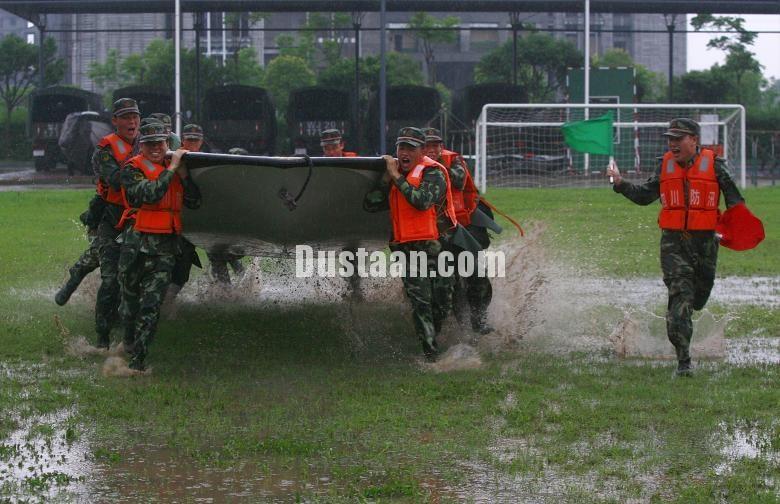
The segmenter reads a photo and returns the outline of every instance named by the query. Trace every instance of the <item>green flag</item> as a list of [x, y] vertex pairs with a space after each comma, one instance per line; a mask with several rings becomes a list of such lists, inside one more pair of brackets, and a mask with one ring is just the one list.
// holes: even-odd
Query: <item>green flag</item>
[[595, 154], [613, 155], [613, 113], [610, 111], [595, 119], [565, 123], [562, 127], [562, 131], [565, 143], [572, 149], [579, 152]]

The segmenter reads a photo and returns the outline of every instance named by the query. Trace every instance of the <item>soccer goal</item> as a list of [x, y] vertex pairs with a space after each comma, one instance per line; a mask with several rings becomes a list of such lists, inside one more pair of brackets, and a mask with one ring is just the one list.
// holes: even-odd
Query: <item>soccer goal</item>
[[556, 187], [605, 184], [604, 173], [608, 163], [608, 156], [580, 154], [567, 148], [561, 130], [563, 123], [598, 117], [609, 111], [614, 115], [613, 141], [615, 159], [625, 179], [636, 181], [644, 180], [657, 169], [658, 159], [667, 149], [666, 138], [662, 135], [672, 118], [688, 117], [698, 121], [701, 126], [700, 143], [728, 161], [729, 169], [742, 188], [746, 182], [745, 109], [740, 105], [664, 104], [626, 104], [604, 103], [587, 105], [581, 104], [488, 104], [484, 106], [476, 124], [475, 139], [475, 181], [483, 192], [489, 187]]

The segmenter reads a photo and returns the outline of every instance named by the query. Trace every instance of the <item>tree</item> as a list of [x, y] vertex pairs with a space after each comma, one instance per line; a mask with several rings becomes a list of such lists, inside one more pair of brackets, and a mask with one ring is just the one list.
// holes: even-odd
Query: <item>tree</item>
[[[571, 42], [561, 39], [556, 39], [549, 35], [540, 33], [532, 33], [518, 40], [518, 84], [527, 90], [530, 102], [543, 102], [554, 101], [558, 92], [564, 88], [567, 68], [581, 66], [582, 55]], [[512, 41], [510, 40], [483, 57], [476, 66], [474, 77], [476, 83], [486, 83], [493, 82], [512, 83]]]
[[223, 80], [225, 84], [237, 84], [259, 86], [262, 84], [264, 77], [264, 70], [259, 64], [257, 60], [257, 54], [254, 48], [250, 47], [246, 47], [237, 51], [235, 57], [228, 60], [224, 68], [224, 76]]
[[[39, 47], [29, 44], [16, 35], [11, 34], [0, 40], [0, 98], [5, 103], [6, 112], [5, 145], [10, 146], [10, 126], [12, 113], [35, 86], [39, 77]], [[56, 44], [53, 39], [48, 38], [43, 41], [43, 56], [45, 68], [44, 84], [48, 85], [55, 84], [61, 80], [64, 74], [65, 62], [56, 57]]]
[[[423, 77], [419, 63], [409, 56], [404, 54], [389, 52], [387, 56], [387, 65], [386, 72], [388, 85], [423, 85]], [[333, 65], [326, 67], [319, 73], [318, 80], [319, 85], [341, 89], [348, 92], [353, 92], [354, 74], [354, 59], [341, 59]], [[360, 59], [361, 72], [360, 79], [361, 100], [366, 100], [379, 89], [380, 61], [378, 56], [369, 56]]]
[[441, 20], [434, 17], [425, 12], [417, 12], [410, 18], [409, 26], [412, 30], [412, 34], [422, 46], [423, 55], [425, 60], [429, 84], [434, 85], [437, 81], [436, 74], [434, 49], [436, 44], [451, 44], [456, 42], [458, 37], [458, 32], [456, 29], [460, 22], [459, 18], [453, 16], [449, 16]]
[[285, 55], [276, 57], [267, 65], [264, 80], [265, 87], [271, 95], [278, 111], [285, 116], [287, 109], [290, 91], [300, 88], [314, 85], [316, 81], [315, 73], [304, 59], [296, 56]]
[[731, 32], [712, 39], [707, 44], [708, 48], [718, 49], [726, 52], [726, 62], [723, 68], [726, 73], [732, 76], [735, 81], [738, 103], [743, 103], [742, 87], [744, 78], [751, 73], [760, 75], [763, 67], [755, 58], [755, 54], [748, 50], [748, 46], [753, 45], [757, 36], [756, 32], [748, 31], [744, 26], [744, 19], [740, 17], [728, 16], [714, 16], [710, 14], [699, 14], [691, 20], [692, 26], [698, 31], [705, 27], [709, 27], [720, 30]]
[[663, 91], [664, 83], [662, 76], [649, 70], [643, 65], [635, 63], [629, 54], [625, 50], [613, 48], [609, 50], [600, 56], [593, 56], [591, 64], [594, 67], [634, 67], [636, 74], [636, 86], [637, 98], [639, 102], [652, 102], [656, 101]]

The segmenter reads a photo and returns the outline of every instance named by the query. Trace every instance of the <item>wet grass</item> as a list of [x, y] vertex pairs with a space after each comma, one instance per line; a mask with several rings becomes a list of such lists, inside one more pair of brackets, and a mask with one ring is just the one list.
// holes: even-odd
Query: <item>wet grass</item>
[[[142, 487], [131, 494], [135, 476], [117, 470], [146, 445], [158, 446], [187, 464], [226, 470], [246, 465], [262, 478], [283, 471], [298, 483], [279, 490], [279, 500], [306, 499], [317, 502], [454, 502], [485, 494], [499, 501], [622, 502], [630, 498], [645, 502], [777, 502], [780, 477], [780, 423], [776, 420], [780, 371], [777, 366], [736, 367], [720, 363], [702, 364], [694, 379], [671, 379], [671, 364], [625, 362], [599, 355], [503, 354], [486, 358], [486, 365], [478, 370], [434, 374], [423, 369], [418, 360], [419, 349], [406, 310], [393, 306], [367, 307], [352, 334], [345, 305], [249, 308], [184, 304], [176, 321], [162, 321], [150, 357], [152, 376], [131, 379], [100, 376], [101, 357], [66, 357], [53, 317], [58, 313], [72, 335], [92, 335], [92, 310], [84, 303], [57, 308], [50, 299], [66, 268], [86, 244], [66, 216], [76, 216], [90, 195], [85, 191], [0, 193], [0, 225], [9, 230], [0, 242], [0, 440], [19, 428], [19, 421], [77, 406], [64, 426], [33, 420], [32, 435], [50, 439], [64, 429], [65, 440], [90, 439], [88, 458], [101, 465], [129, 502], [154, 493]], [[551, 246], [563, 248], [578, 244], [576, 255], [596, 270], [625, 276], [657, 274], [657, 232], [653, 227], [641, 238], [637, 218], [654, 226], [655, 210], [635, 206], [604, 190], [552, 191], [491, 191], [492, 202], [513, 214], [547, 221]], [[755, 255], [722, 254], [720, 268], [737, 275], [778, 275], [780, 259], [759, 248]], [[722, 426], [747, 426], [769, 438], [759, 457], [728, 457], [722, 452], [729, 439], [721, 434]], [[713, 308], [739, 313], [737, 334], [765, 331], [765, 336], [777, 336], [780, 322], [774, 310], [750, 306]], [[40, 473], [22, 489], [0, 484], [0, 495], [44, 495], [49, 489], [68, 486], [67, 473]], [[776, 189], [746, 191], [752, 209], [767, 220], [778, 212]], [[333, 484], [312, 491], [299, 483], [327, 476]], [[15, 448], [0, 442], [0, 470]], [[622, 221], [623, 236], [615, 234], [607, 209]], [[605, 256], [621, 258], [613, 269]], [[713, 469], [724, 462], [728, 469], [719, 473]], [[646, 245], [648, 257], [638, 257]]]
[[[638, 206], [607, 187], [576, 189], [491, 189], [486, 197], [501, 210], [515, 217], [523, 225], [540, 220], [547, 224], [544, 240], [550, 251], [554, 251], [565, 260], [602, 274], [619, 277], [648, 276], [660, 275], [659, 250], [660, 231], [657, 225], [657, 217], [660, 205], [655, 203], [646, 207]], [[742, 193], [749, 208], [763, 221], [767, 237], [759, 247], [751, 251], [737, 252], [722, 248], [719, 254], [718, 276], [776, 275], [780, 268], [780, 196], [780, 187], [747, 188]], [[501, 220], [502, 225], [510, 231], [504, 236], [514, 236], [517, 232], [505, 221]]]

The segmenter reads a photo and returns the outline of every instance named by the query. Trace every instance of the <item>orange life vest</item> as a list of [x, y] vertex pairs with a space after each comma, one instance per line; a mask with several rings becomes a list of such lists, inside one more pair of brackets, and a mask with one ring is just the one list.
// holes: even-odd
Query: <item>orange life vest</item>
[[[98, 144], [98, 148], [104, 148], [110, 146], [114, 158], [121, 169], [124, 165], [126, 160], [131, 156], [133, 149], [132, 144], [129, 144], [114, 132], [102, 138]], [[120, 190], [115, 190], [108, 184], [98, 178], [96, 190], [104, 200], [115, 205], [126, 206]]]
[[[393, 229], [393, 243], [402, 243], [414, 241], [438, 239], [440, 235], [437, 225], [437, 204], [432, 205], [426, 210], [419, 210], [410, 204], [394, 183], [390, 190], [389, 203]], [[453, 228], [458, 224], [452, 201], [452, 196], [449, 178], [447, 171], [442, 165], [426, 156], [423, 160], [406, 175], [406, 181], [415, 188], [420, 187], [425, 170], [439, 168], [445, 176], [446, 182], [446, 188], [445, 211], [451, 221]]]
[[358, 154], [354, 152], [346, 151], [342, 151], [342, 157], [358, 157]]
[[478, 199], [478, 191], [475, 185], [465, 162], [459, 153], [443, 149], [441, 153], [442, 164], [449, 170], [453, 162], [456, 159], [460, 158], [464, 167], [465, 175], [465, 180], [463, 189], [452, 187], [453, 204], [456, 214], [458, 222], [464, 226], [468, 226], [471, 222], [471, 215], [477, 207]]
[[667, 152], [663, 158], [660, 179], [660, 196], [662, 208], [658, 218], [659, 228], [671, 230], [715, 230], [719, 214], [718, 208], [720, 196], [719, 186], [715, 172], [715, 156], [711, 150], [702, 148], [695, 163], [687, 169], [682, 168], [674, 159], [671, 152]]
[[[184, 190], [182, 182], [178, 174], [174, 174], [165, 194], [158, 202], [149, 204], [142, 204], [140, 208], [126, 211], [127, 216], [123, 215], [123, 222], [128, 217], [130, 212], [134, 211], [135, 222], [133, 226], [135, 230], [146, 233], [159, 234], [168, 234], [172, 233], [181, 234], [182, 227], [181, 222], [181, 211], [183, 200]], [[136, 155], [127, 164], [141, 170], [146, 178], [150, 180], [157, 180], [166, 169], [166, 165], [157, 164], [147, 159], [142, 155]]]

